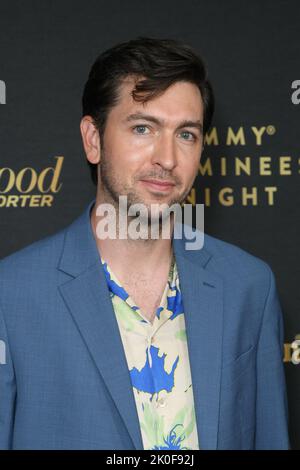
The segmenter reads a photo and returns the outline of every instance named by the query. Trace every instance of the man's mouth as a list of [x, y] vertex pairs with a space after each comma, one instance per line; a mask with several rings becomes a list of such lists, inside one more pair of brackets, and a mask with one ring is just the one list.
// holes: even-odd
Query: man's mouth
[[166, 192], [173, 188], [175, 185], [175, 183], [171, 181], [166, 180], [148, 179], [142, 179], [141, 182], [146, 185], [149, 189], [153, 189], [153, 190]]

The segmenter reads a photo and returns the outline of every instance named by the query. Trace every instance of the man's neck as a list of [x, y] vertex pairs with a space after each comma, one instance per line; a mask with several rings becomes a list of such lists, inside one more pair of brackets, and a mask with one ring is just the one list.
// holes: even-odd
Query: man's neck
[[101, 218], [96, 215], [97, 200], [91, 212], [91, 224], [93, 232], [100, 255], [111, 267], [113, 271], [121, 277], [127, 276], [131, 273], [141, 273], [142, 277], [150, 278], [153, 274], [162, 270], [166, 270], [170, 267], [173, 254], [172, 240], [171, 237], [167, 238], [149, 239], [129, 239], [131, 238], [122, 239], [118, 238], [114, 239], [107, 238], [103, 239], [98, 237], [96, 231], [96, 227]]

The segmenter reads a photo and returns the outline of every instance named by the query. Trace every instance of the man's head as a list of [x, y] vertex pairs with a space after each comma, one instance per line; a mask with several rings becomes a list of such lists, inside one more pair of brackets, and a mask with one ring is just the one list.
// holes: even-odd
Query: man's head
[[85, 151], [91, 168], [93, 181], [98, 185], [98, 190], [107, 196], [101, 199], [115, 203], [119, 195], [127, 195], [129, 204], [138, 202], [146, 204], [155, 203], [181, 203], [189, 193], [195, 179], [203, 147], [204, 135], [210, 126], [214, 105], [213, 95], [203, 62], [190, 47], [174, 40], [145, 38], [141, 37], [118, 45], [101, 54], [92, 67], [83, 93], [83, 118], [81, 122], [81, 129]]

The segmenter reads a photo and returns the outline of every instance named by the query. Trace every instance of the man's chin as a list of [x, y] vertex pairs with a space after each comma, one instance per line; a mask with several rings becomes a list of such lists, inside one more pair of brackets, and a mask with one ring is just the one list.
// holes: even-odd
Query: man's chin
[[137, 216], [141, 222], [149, 225], [152, 224], [157, 225], [155, 224], [160, 224], [167, 221], [174, 212], [181, 206], [180, 202], [173, 200], [168, 202], [159, 204], [155, 203], [143, 202], [139, 203], [146, 209], [137, 213], [136, 217]]

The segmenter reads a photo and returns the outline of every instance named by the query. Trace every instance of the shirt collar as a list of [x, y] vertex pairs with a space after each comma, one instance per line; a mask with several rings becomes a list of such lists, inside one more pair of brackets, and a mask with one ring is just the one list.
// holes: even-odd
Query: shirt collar
[[[170, 267], [168, 279], [158, 307], [157, 306], [156, 315], [159, 319], [162, 311], [172, 310], [171, 311], [170, 317], [174, 315], [178, 306], [178, 302], [181, 298], [179, 284], [178, 272], [174, 253]], [[102, 256], [100, 256], [101, 261], [103, 266], [108, 287], [112, 295], [116, 295], [128, 304], [134, 311], [139, 311], [139, 306], [134, 301], [123, 287], [121, 283]]]

